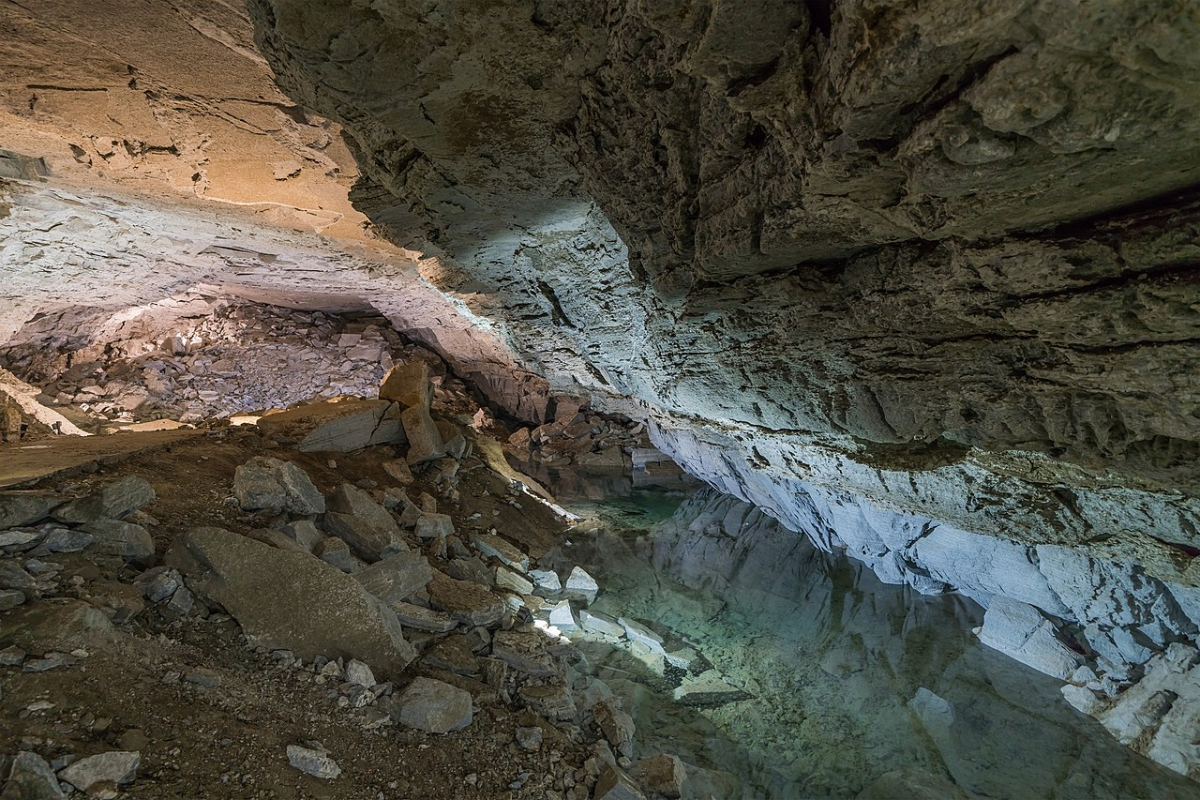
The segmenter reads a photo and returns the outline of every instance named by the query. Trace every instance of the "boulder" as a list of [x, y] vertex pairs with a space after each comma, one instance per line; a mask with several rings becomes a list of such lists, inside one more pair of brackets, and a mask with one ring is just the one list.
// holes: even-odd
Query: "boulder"
[[345, 540], [355, 554], [368, 561], [376, 561], [408, 549], [402, 538], [400, 527], [387, 509], [377, 503], [365, 491], [345, 482], [331, 496], [328, 503], [329, 512], [325, 515], [325, 526], [329, 533]]
[[130, 475], [108, 484], [96, 492], [70, 502], [55, 509], [52, 515], [58, 521], [70, 524], [78, 524], [94, 522], [100, 520], [119, 520], [127, 515], [152, 503], [156, 497], [153, 487], [143, 478]]
[[17, 607], [25, 603], [27, 599], [25, 593], [19, 590], [11, 589], [0, 589], [0, 612], [7, 611]]
[[463, 624], [470, 626], [493, 626], [499, 623], [506, 613], [506, 606], [500, 598], [476, 583], [454, 579], [436, 570], [428, 586], [430, 601], [434, 609], [448, 613]]
[[238, 620], [250, 642], [274, 649], [288, 649], [306, 661], [320, 656], [360, 659], [386, 675], [397, 675], [416, 655], [411, 645], [405, 641], [396, 615], [352, 577], [302, 553], [274, 549], [228, 531], [214, 528], [196, 528], [178, 538], [167, 553], [166, 562], [184, 574], [192, 591], [219, 604]]
[[406, 600], [419, 590], [427, 585], [432, 578], [433, 571], [426, 557], [418, 553], [407, 552], [392, 556], [355, 573], [354, 577], [369, 592], [383, 602], [390, 605]]
[[310, 520], [299, 520], [287, 524], [282, 528], [282, 532], [296, 543], [309, 552], [313, 552], [319, 543], [326, 538], [316, 524]]
[[36, 579], [25, 570], [17, 561], [0, 561], [0, 589], [34, 592], [38, 588]]
[[47, 530], [40, 544], [29, 555], [40, 556], [51, 554], [77, 552], [91, 546], [94, 542], [93, 536], [80, 530], [73, 530], [66, 528], [55, 527]]
[[125, 785], [135, 780], [140, 763], [140, 752], [112, 751], [83, 758], [70, 764], [59, 773], [60, 777], [81, 791], [89, 794], [94, 787], [107, 784], [114, 786]]
[[143, 564], [149, 563], [155, 552], [155, 547], [149, 532], [141, 526], [114, 519], [99, 519], [81, 526], [80, 530], [94, 537], [93, 552], [99, 555], [119, 557], [125, 561]]
[[51, 493], [31, 491], [0, 491], [0, 530], [20, 527], [34, 524], [50, 516], [52, 511], [63, 504], [63, 499]]
[[425, 361], [418, 359], [413, 361], [392, 367], [382, 381], [379, 394], [381, 399], [396, 401], [406, 407], [418, 406], [428, 410], [432, 404], [433, 390], [429, 366]]
[[270, 457], [257, 457], [236, 468], [233, 489], [242, 510], [251, 511], [263, 510], [275, 513], [287, 513], [305, 516], [319, 514], [325, 512], [325, 500], [305, 472], [293, 463]]
[[409, 449], [406, 460], [410, 466], [419, 465], [446, 456], [445, 446], [440, 434], [426, 406], [419, 405], [406, 408], [401, 415], [401, 421], [409, 443]]
[[285, 443], [294, 444], [297, 450], [304, 452], [322, 451], [349, 452], [380, 444], [402, 444], [406, 441], [399, 419], [399, 406], [387, 400], [372, 400], [329, 403], [314, 403], [263, 417], [256, 423], [264, 435]]
[[59, 785], [52, 767], [40, 756], [30, 751], [21, 751], [14, 759], [3, 791], [0, 795], [0, 800], [60, 800], [65, 797]]
[[393, 715], [395, 721], [402, 725], [431, 733], [441, 734], [464, 728], [472, 723], [473, 717], [472, 699], [469, 692], [442, 682], [424, 677], [417, 677], [398, 698]]

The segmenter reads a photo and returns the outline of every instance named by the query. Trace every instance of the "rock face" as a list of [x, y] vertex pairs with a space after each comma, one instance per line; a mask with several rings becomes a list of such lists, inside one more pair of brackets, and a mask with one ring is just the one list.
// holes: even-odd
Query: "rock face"
[[237, 619], [249, 638], [270, 648], [287, 649], [308, 661], [316, 656], [358, 658], [385, 675], [395, 675], [416, 656], [410, 644], [405, 641], [396, 615], [352, 577], [305, 553], [275, 549], [228, 531], [199, 527], [178, 538], [167, 553], [166, 561], [185, 575], [191, 588], [203, 597], [221, 604]]

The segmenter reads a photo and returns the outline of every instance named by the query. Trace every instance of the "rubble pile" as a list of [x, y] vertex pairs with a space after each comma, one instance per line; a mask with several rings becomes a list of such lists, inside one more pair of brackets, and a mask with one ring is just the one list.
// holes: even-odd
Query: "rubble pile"
[[[238, 464], [221, 505], [227, 527], [213, 527], [201, 518], [179, 531], [157, 531], [162, 548], [147, 529], [161, 524], [144, 509], [157, 499], [153, 486], [132, 475], [94, 487], [75, 498], [46, 490], [0, 492], [0, 652], [6, 685], [18, 687], [21, 676], [82, 668], [101, 653], [118, 651], [135, 640], [164, 644], [182, 632], [235, 624], [249, 652], [322, 694], [337, 723], [376, 737], [472, 736], [479, 725], [507, 724], [515, 759], [467, 777], [479, 796], [498, 796], [492, 773], [515, 763], [525, 765], [505, 784], [512, 796], [570, 800], [702, 795], [715, 778], [669, 754], [636, 752], [634, 722], [604, 682], [586, 672], [580, 655], [559, 632], [597, 624], [586, 610], [601, 588], [579, 565], [540, 563], [565, 521], [555, 511], [475, 455], [482, 436], [434, 411], [435, 386], [430, 366], [420, 361], [390, 369], [372, 406], [386, 407], [380, 418], [363, 409], [329, 419], [330, 402], [303, 406], [281, 427], [265, 416], [257, 429], [218, 438], [253, 442], [265, 453]], [[9, 786], [39, 785], [47, 798], [76, 788], [93, 796], [109, 796], [164, 775], [157, 741], [95, 753], [27, 737], [5, 768]], [[330, 425], [352, 440], [381, 419], [394, 421], [386, 441], [371, 444], [387, 481], [358, 477], [322, 489], [296, 460], [304, 454], [293, 447], [323, 429], [321, 441], [331, 442]], [[313, 735], [290, 744], [278, 757], [304, 778], [328, 782], [346, 797], [358, 796], [349, 745]], [[218, 693], [228, 679], [219, 662], [207, 663], [193, 654], [188, 665], [165, 672], [161, 684]], [[113, 570], [114, 580], [98, 583], [95, 566], [67, 574], [57, 559], [69, 553]], [[605, 422], [587, 436], [600, 447], [618, 448], [624, 432]], [[330, 471], [361, 458], [345, 446], [322, 451]], [[622, 620], [625, 641], [653, 641], [647, 628]], [[534, 522], [551, 523], [552, 533], [533, 533]], [[688, 668], [671, 652], [679, 675]], [[617, 449], [624, 469], [629, 456]]]
[[304, 311], [226, 298], [185, 295], [130, 312], [107, 316], [89, 312], [81, 326], [70, 311], [40, 317], [0, 351], [0, 364], [42, 389], [46, 403], [62, 410], [77, 410], [96, 419], [132, 423], [162, 418], [191, 423], [342, 395], [373, 397], [383, 376], [395, 363], [423, 359], [431, 363], [436, 374], [446, 375], [446, 367], [435, 353], [408, 342], [382, 317]]

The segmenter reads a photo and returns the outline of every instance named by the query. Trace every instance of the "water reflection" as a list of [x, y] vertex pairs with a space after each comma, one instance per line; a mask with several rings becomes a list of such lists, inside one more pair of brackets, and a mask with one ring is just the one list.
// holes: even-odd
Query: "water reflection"
[[683, 502], [645, 493], [616, 503], [571, 506], [589, 520], [557, 557], [582, 565], [599, 578], [603, 590], [593, 610], [646, 622], [661, 633], [686, 640], [731, 683], [750, 693], [753, 698], [708, 709], [682, 708], [672, 700], [669, 682], [651, 673], [625, 651], [599, 642], [581, 643], [591, 668], [622, 696], [638, 724], [638, 757], [666, 751], [711, 771], [710, 790], [716, 797], [854, 797], [888, 772], [910, 770], [936, 787], [929, 796], [962, 796], [955, 792], [1002, 798], [1197, 797], [1198, 786], [1119, 746], [1096, 722], [1075, 712], [1060, 698], [1058, 683], [980, 645], [969, 630], [982, 621], [982, 608], [956, 595], [930, 597], [880, 582], [860, 562], [822, 552], [751, 507], [708, 490]]

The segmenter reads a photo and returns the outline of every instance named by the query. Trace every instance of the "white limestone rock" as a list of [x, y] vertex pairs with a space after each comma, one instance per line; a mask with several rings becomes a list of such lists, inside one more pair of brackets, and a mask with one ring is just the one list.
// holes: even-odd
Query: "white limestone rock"
[[998, 596], [993, 598], [985, 614], [984, 623], [978, 635], [981, 642], [1010, 656], [1032, 668], [1061, 680], [1071, 677], [1083, 663], [1083, 657], [1066, 646], [1059, 639], [1054, 625], [1032, 606]]

